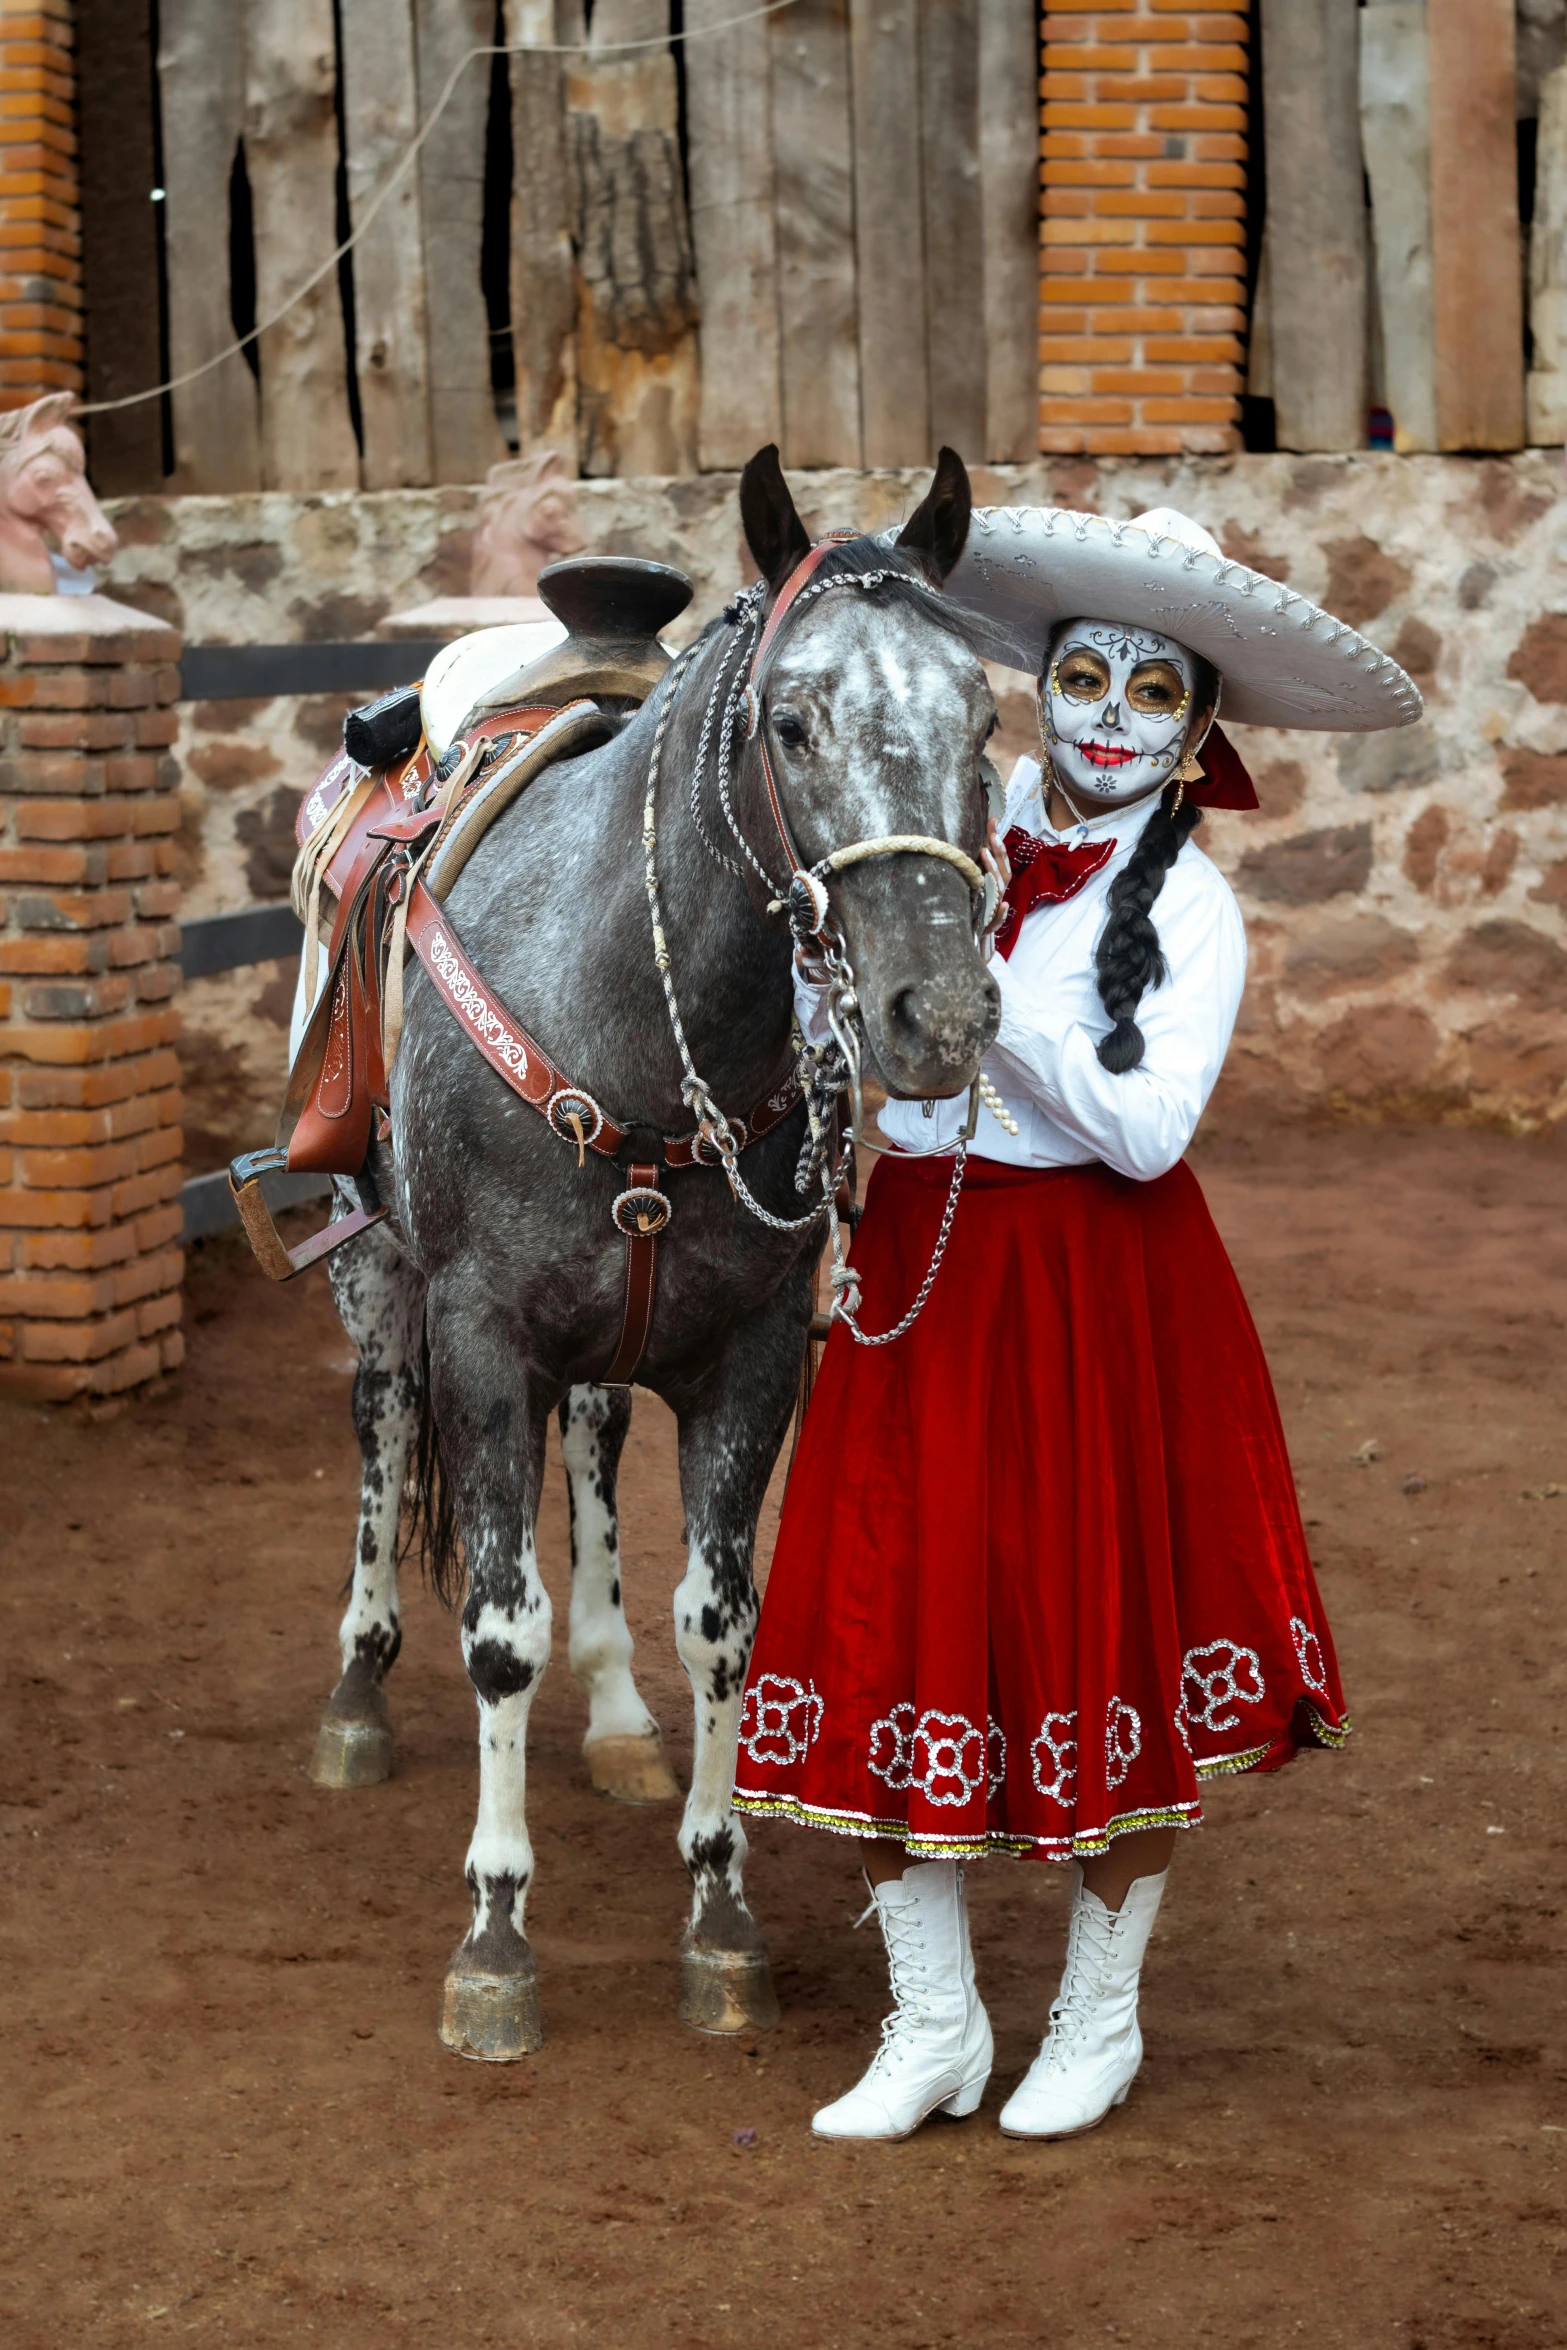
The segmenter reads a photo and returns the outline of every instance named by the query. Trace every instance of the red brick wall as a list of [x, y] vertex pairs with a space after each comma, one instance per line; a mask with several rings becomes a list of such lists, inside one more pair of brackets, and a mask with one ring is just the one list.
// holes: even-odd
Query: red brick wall
[[1237, 447], [1244, 327], [1247, 0], [1223, 0], [1197, 11], [1178, 0], [1101, 0], [1089, 8], [1046, 0], [1043, 95], [1043, 177], [1040, 449], [1047, 453], [1221, 453]]
[[[82, 390], [81, 246], [74, 122], [70, 0], [0, 0], [0, 408], [14, 408], [51, 389]], [[136, 190], [134, 200], [145, 201], [146, 190]]]
[[48, 1399], [127, 1388], [181, 1361], [180, 1102], [176, 1054], [179, 931], [172, 849], [178, 814], [173, 757], [179, 640], [171, 630], [104, 598], [0, 597], [0, 1393]]

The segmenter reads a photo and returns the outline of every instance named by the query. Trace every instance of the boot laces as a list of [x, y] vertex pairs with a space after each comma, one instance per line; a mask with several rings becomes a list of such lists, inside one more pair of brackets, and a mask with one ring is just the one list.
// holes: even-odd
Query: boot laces
[[1047, 2064], [1065, 2063], [1094, 2017], [1105, 1988], [1105, 1976], [1114, 1953], [1115, 1931], [1119, 1914], [1089, 1909], [1085, 1901], [1072, 1919], [1066, 1965], [1060, 1990], [1051, 2007], [1047, 2034], [1042, 2052]]
[[883, 1910], [881, 1917], [894, 2005], [890, 2014], [882, 2020], [880, 2043], [871, 2070], [896, 2060], [904, 2042], [912, 2039], [931, 2018], [928, 2011], [933, 1985], [928, 1952], [917, 1911]]

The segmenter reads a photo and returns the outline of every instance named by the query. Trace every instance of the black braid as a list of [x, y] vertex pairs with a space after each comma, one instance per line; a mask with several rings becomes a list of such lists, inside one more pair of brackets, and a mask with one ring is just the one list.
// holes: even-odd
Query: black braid
[[1201, 810], [1187, 802], [1171, 813], [1172, 791], [1167, 789], [1156, 811], [1147, 821], [1133, 857], [1109, 887], [1109, 918], [1096, 950], [1096, 971], [1101, 999], [1115, 1026], [1097, 1044], [1099, 1062], [1112, 1074], [1125, 1074], [1142, 1063], [1146, 1043], [1134, 1016], [1145, 991], [1162, 983], [1167, 972], [1157, 932], [1150, 916], [1169, 870], [1201, 817]]

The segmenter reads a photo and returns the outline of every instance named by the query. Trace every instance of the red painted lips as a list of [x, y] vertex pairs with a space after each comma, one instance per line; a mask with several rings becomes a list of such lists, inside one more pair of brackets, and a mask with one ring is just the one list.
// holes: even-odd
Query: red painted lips
[[1119, 767], [1133, 760], [1137, 755], [1135, 751], [1127, 747], [1089, 740], [1080, 744], [1078, 748], [1091, 765], [1103, 768]]

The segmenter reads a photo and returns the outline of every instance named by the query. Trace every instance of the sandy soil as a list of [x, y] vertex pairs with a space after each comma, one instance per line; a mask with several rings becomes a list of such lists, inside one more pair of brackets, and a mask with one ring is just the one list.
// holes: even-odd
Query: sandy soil
[[[1036, 2149], [1002, 2141], [993, 2114], [1041, 2029], [1060, 1954], [1064, 1876], [998, 1860], [975, 1872], [976, 1937], [999, 2059], [983, 2114], [892, 2148], [825, 2149], [807, 2135], [811, 2106], [853, 2079], [872, 2044], [883, 1989], [848, 1845], [775, 1825], [755, 1832], [751, 1884], [786, 2010], [776, 2034], [733, 2044], [690, 2037], [674, 2020], [683, 1885], [670, 1810], [632, 1811], [592, 1796], [579, 1755], [582, 1714], [562, 1660], [533, 1714], [534, 1923], [550, 2043], [524, 2067], [465, 2065], [435, 2041], [440, 1975], [465, 1919], [460, 1871], [474, 1791], [472, 1713], [450, 1619], [415, 1585], [392, 1693], [401, 1767], [370, 1793], [318, 1792], [301, 1771], [335, 1666], [332, 1633], [354, 1510], [347, 1349], [322, 1283], [273, 1292], [226, 1241], [192, 1265], [189, 1362], [181, 1380], [128, 1405], [6, 1414], [3, 1615], [0, 2305], [8, 2350], [155, 2342], [514, 2345], [1063, 2345], [1549, 2350], [1565, 2341], [1562, 1535], [1567, 1526], [1563, 1385], [1567, 1152], [1493, 1136], [1380, 1130], [1228, 1139], [1198, 1161], [1268, 1342], [1358, 1732], [1349, 1755], [1214, 1789], [1207, 1832], [1186, 1838], [1146, 1979], [1147, 2066], [1124, 2111], [1087, 2140]], [[624, 1476], [628, 1587], [644, 1685], [683, 1763], [689, 1716], [667, 1626], [679, 1533], [668, 1416], [640, 1398]], [[566, 1541], [559, 1469], [546, 1497], [542, 1554], [563, 1617]]]

